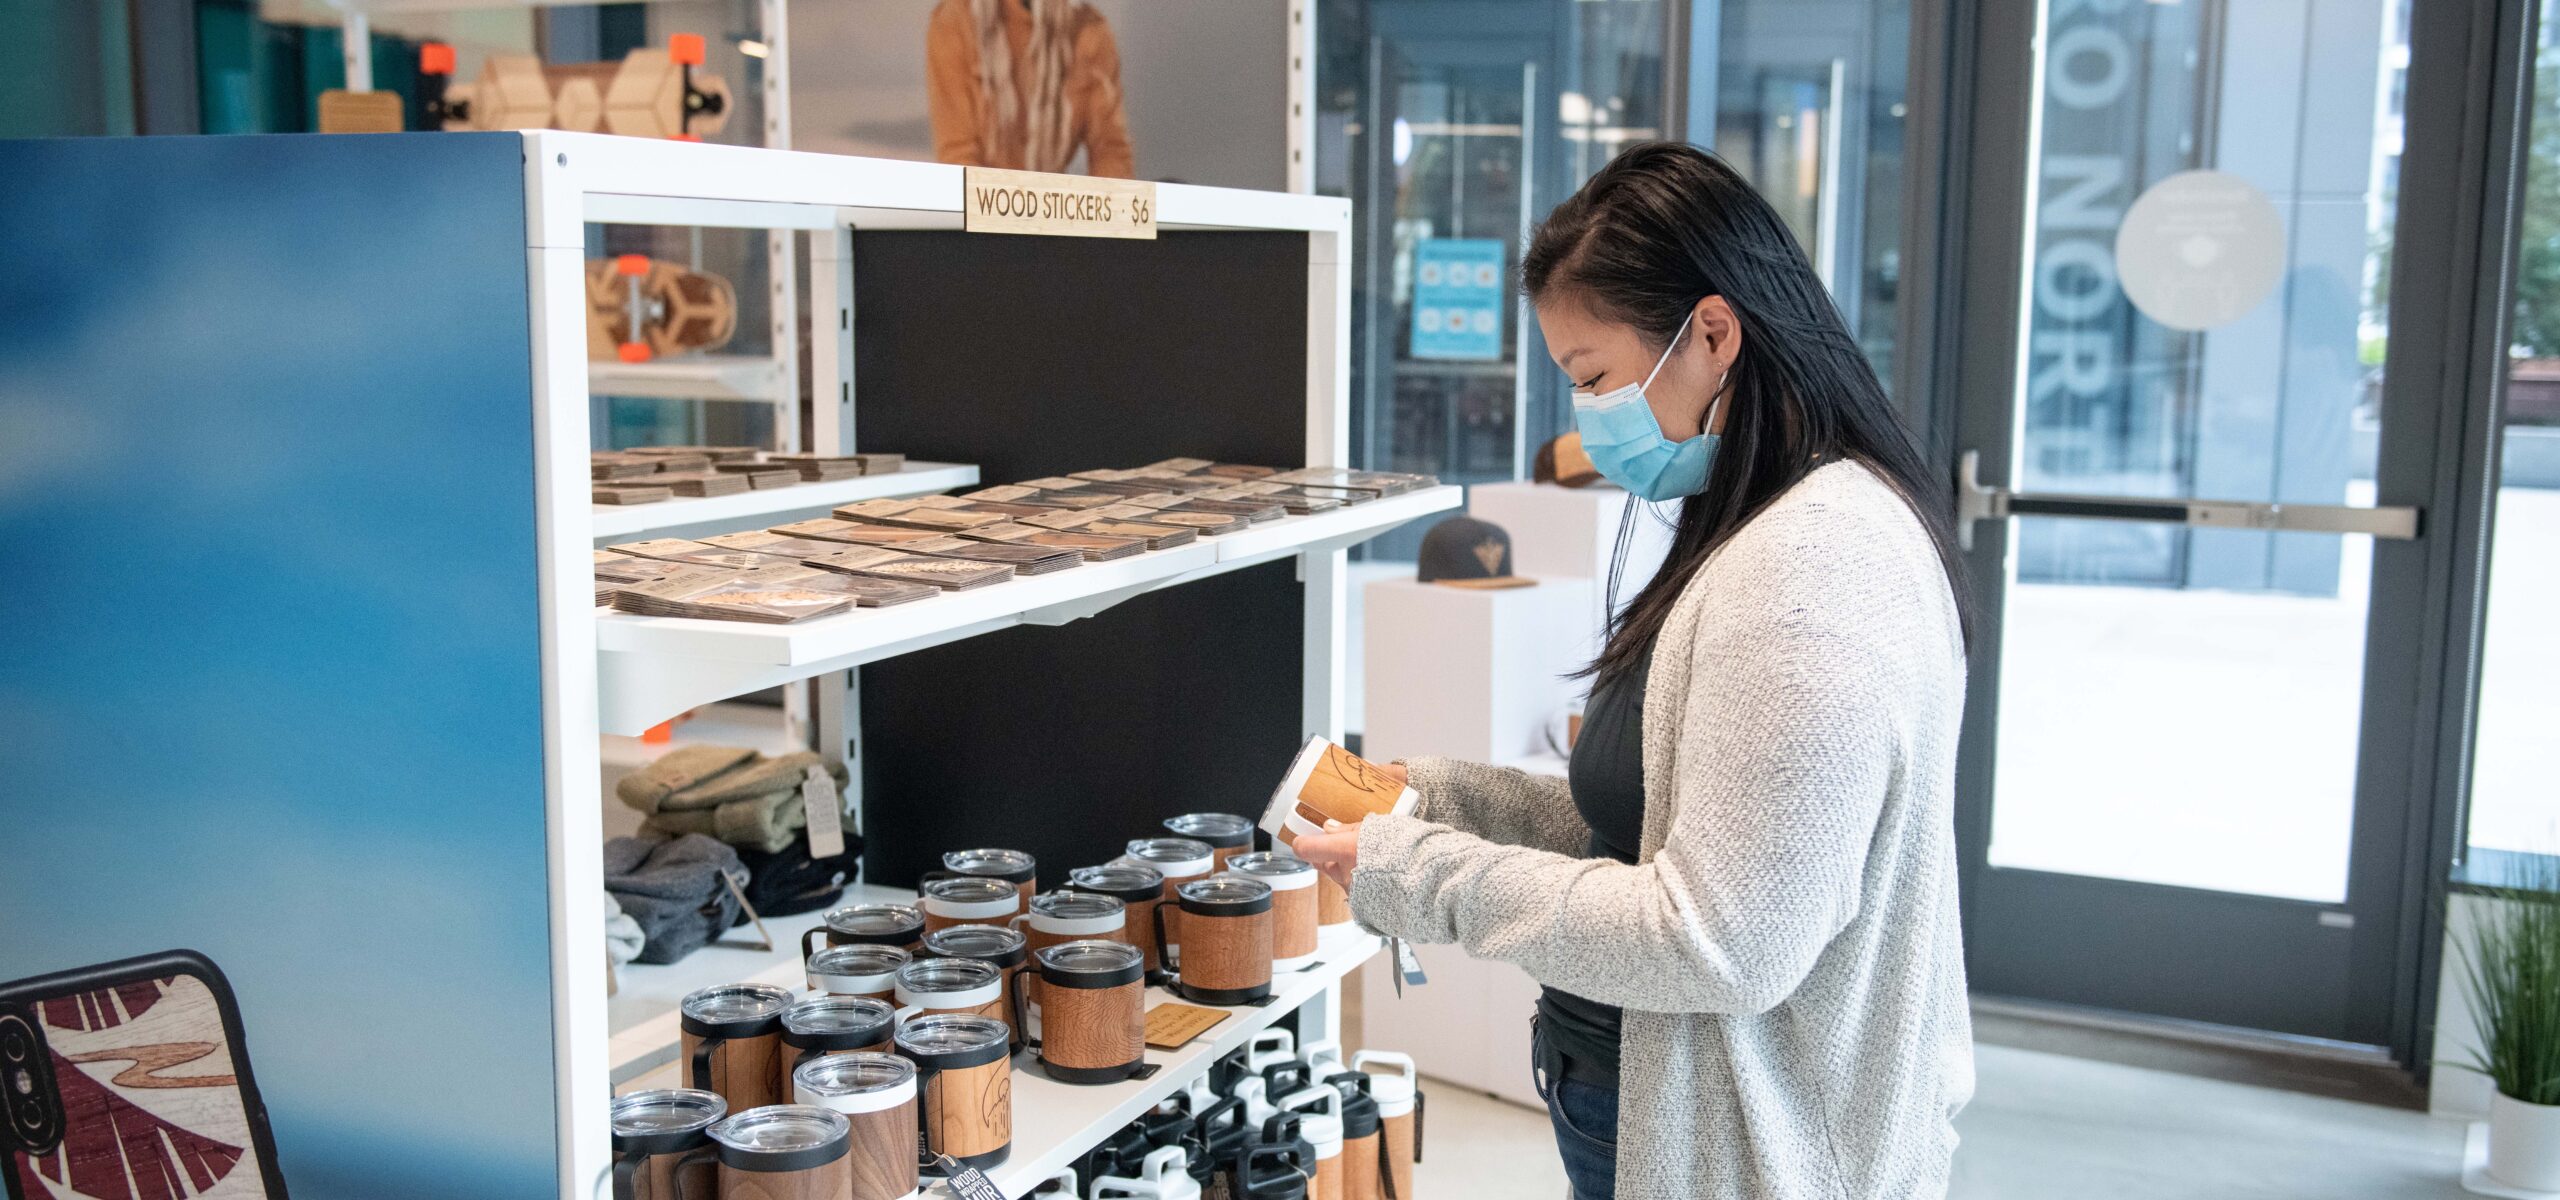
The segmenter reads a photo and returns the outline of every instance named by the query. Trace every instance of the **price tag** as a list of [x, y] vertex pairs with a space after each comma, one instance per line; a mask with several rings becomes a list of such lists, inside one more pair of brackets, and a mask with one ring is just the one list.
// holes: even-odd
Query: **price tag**
[[842, 826], [841, 798], [830, 774], [823, 766], [814, 764], [806, 767], [802, 789], [808, 837], [812, 859], [826, 859], [842, 855], [846, 849]]
[[1156, 184], [1146, 181], [1007, 170], [971, 166], [964, 173], [964, 227], [971, 232], [1149, 239], [1156, 239]]

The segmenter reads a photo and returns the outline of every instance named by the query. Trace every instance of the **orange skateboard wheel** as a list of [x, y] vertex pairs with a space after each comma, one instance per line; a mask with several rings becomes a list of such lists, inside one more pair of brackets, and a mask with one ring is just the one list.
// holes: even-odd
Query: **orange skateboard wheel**
[[649, 361], [653, 354], [646, 344], [633, 342], [619, 344], [618, 353], [620, 360], [626, 363], [641, 363]]
[[425, 42], [419, 47], [419, 71], [422, 75], [439, 76], [450, 76], [456, 72], [456, 52], [452, 45], [439, 42]]
[[705, 38], [698, 34], [678, 33], [670, 37], [668, 48], [671, 61], [679, 65], [698, 66], [705, 64], [707, 50]]

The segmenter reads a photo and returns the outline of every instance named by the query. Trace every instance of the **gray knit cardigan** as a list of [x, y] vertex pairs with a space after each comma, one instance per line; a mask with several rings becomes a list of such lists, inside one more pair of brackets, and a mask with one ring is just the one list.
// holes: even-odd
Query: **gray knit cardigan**
[[1409, 762], [1410, 781], [1424, 797], [1415, 817], [1371, 817], [1360, 834], [1351, 898], [1358, 919], [1381, 932], [1521, 965], [1537, 981], [1624, 1008], [1616, 1194], [1622, 1200], [1894, 1200], [1945, 1195], [1956, 1138], [1950, 1119], [1972, 1093], [1970, 1034], [1960, 939], [1951, 797], [1966, 668], [1954, 603], [1928, 536], [1898, 495], [1862, 465], [1823, 466], [1739, 530], [1687, 584], [1659, 636], [1643, 706], [1644, 821], [1638, 864], [1584, 857], [1588, 835], [1562, 779], [1431, 757]]

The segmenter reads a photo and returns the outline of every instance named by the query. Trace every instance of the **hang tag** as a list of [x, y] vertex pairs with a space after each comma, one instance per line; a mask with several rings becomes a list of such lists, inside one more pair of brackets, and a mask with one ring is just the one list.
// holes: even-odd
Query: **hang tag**
[[717, 871], [719, 879], [740, 906], [743, 914], [755, 926], [760, 942], [757, 948], [769, 952], [775, 947], [769, 929], [763, 921], [760, 914], [727, 870]]
[[1402, 983], [1418, 986], [1426, 985], [1428, 980], [1416, 954], [1410, 945], [1401, 938], [1392, 939], [1392, 946], [1398, 966], [1399, 978]]
[[846, 849], [842, 823], [841, 800], [831, 775], [823, 766], [813, 764], [806, 768], [802, 788], [808, 840], [812, 859], [827, 859], [842, 855]]
[[975, 1168], [963, 1165], [948, 1155], [936, 1155], [937, 1167], [944, 1172], [951, 1194], [963, 1200], [1006, 1200], [1003, 1195], [982, 1172]]

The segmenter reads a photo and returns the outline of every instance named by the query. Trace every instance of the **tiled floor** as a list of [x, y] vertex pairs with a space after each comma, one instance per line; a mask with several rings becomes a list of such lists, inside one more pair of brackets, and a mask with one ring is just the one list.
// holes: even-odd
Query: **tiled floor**
[[[2005, 1046], [1983, 1046], [1978, 1051], [1979, 1094], [1958, 1121], [1963, 1135], [1951, 1200], [2454, 1200], [2465, 1195], [2457, 1183], [2463, 1125], [2412, 1111]], [[1431, 1089], [1425, 1160], [1418, 1169], [1416, 1190], [1427, 1198], [1464, 1197], [1468, 1200], [1559, 1200], [1564, 1186], [1544, 1113], [1445, 1086]]]

